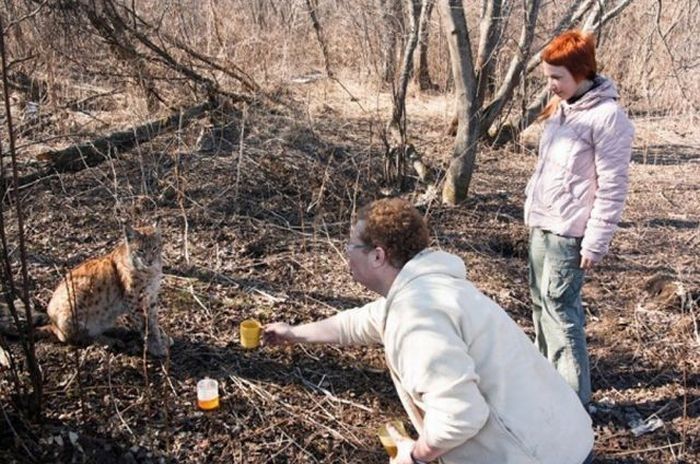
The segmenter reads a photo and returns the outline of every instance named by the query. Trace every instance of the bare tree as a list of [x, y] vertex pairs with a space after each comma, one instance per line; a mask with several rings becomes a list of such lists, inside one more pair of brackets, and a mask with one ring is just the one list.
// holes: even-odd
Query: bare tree
[[477, 77], [473, 60], [468, 29], [461, 0], [439, 0], [438, 9], [444, 26], [451, 63], [452, 73], [454, 77], [456, 114], [458, 118], [457, 136], [453, 150], [452, 161], [448, 170], [443, 189], [443, 201], [454, 204], [461, 200], [460, 192], [466, 192], [470, 182], [477, 151], [477, 143], [480, 132], [479, 122], [481, 109], [477, 104]]
[[381, 77], [384, 82], [392, 82], [395, 77], [396, 69], [397, 38], [403, 29], [401, 0], [378, 0], [378, 7], [381, 17], [381, 27], [380, 31], [381, 35], [382, 66]]
[[418, 39], [418, 22], [421, 15], [421, 0], [407, 0], [408, 17], [410, 22], [408, 40], [406, 41], [398, 84], [393, 87], [393, 107], [392, 116], [387, 126], [390, 141], [385, 141], [385, 177], [391, 179], [395, 177], [402, 183], [404, 179], [408, 145], [406, 145], [405, 102], [408, 83], [413, 65], [413, 57]]
[[321, 49], [324, 61], [324, 65], [327, 77], [332, 77], [333, 75], [331, 68], [327, 44], [324, 37], [324, 33], [316, 12], [318, 8], [317, 0], [305, 0], [305, 2], [315, 33]]
[[[622, 0], [611, 9], [605, 12], [605, 1], [584, 0], [573, 3], [554, 31], [549, 35], [553, 37], [574, 25], [582, 25], [582, 30], [599, 34], [605, 24], [622, 12], [633, 0]], [[548, 88], [544, 87], [525, 105], [524, 111], [512, 121], [504, 125], [494, 142], [498, 144], [506, 143], [515, 139], [519, 133], [531, 125], [545, 106], [549, 98]], [[525, 72], [529, 75], [541, 62], [540, 54], [542, 47], [530, 58]]]
[[[535, 33], [538, 15], [541, 5], [541, 0], [523, 0], [522, 22], [519, 36], [507, 70], [500, 84], [493, 87], [495, 91], [492, 96], [488, 90], [494, 78], [494, 61], [496, 56], [502, 58], [501, 47], [506, 39], [503, 33], [503, 10], [511, 8], [511, 0], [488, 0], [483, 4], [480, 20], [480, 29], [477, 57], [473, 58], [469, 32], [462, 0], [439, 0], [438, 7], [445, 30], [455, 84], [455, 100], [457, 128], [451, 163], [446, 174], [442, 193], [443, 203], [457, 204], [466, 198], [475, 164], [479, 140], [489, 138], [489, 131], [511, 101], [515, 90], [525, 76], [539, 64], [539, 56], [531, 57], [531, 49]], [[553, 32], [545, 35], [551, 37], [564, 30], [577, 26], [589, 31], [600, 31], [603, 26], [622, 11], [633, 0], [620, 0], [609, 9], [607, 0], [577, 0], [571, 4]], [[516, 122], [508, 126], [505, 139], [511, 139], [521, 130], [531, 124], [548, 99], [547, 89], [542, 89], [524, 110]]]
[[414, 72], [414, 80], [418, 85], [420, 90], [427, 90], [435, 88], [429, 73], [428, 58], [429, 28], [431, 15], [436, 0], [423, 0], [422, 3], [418, 29], [418, 46], [417, 44]]
[[126, 33], [126, 25], [122, 17], [116, 10], [114, 6], [111, 2], [106, 2], [102, 15], [96, 14], [96, 10], [88, 10], [88, 16], [96, 29], [100, 30], [103, 36], [108, 40], [116, 55], [121, 59], [136, 72], [137, 82], [143, 93], [146, 99], [148, 111], [156, 111], [163, 100], [157, 92], [153, 79], [144, 59], [138, 52], [135, 45]]

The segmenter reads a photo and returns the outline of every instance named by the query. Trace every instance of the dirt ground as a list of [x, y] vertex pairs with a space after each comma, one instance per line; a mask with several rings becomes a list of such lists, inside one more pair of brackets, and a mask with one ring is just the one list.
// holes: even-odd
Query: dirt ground
[[[19, 417], [10, 403], [11, 383], [1, 374], [0, 462], [205, 463], [388, 463], [374, 431], [389, 417], [407, 421], [386, 370], [380, 348], [294, 347], [243, 350], [238, 343], [237, 324], [245, 318], [296, 323], [316, 320], [369, 301], [373, 296], [351, 280], [342, 251], [352, 212], [360, 205], [386, 194], [400, 194], [418, 203], [429, 219], [434, 245], [465, 258], [470, 279], [504, 308], [531, 335], [527, 278], [527, 231], [522, 222], [523, 189], [536, 160], [536, 129], [525, 136], [523, 146], [481, 151], [468, 202], [458, 207], [445, 207], [413, 176], [401, 193], [382, 180], [383, 150], [378, 134], [389, 96], [363, 95], [360, 86], [319, 81], [290, 90], [295, 110], [253, 106], [233, 111], [146, 144], [98, 166], [75, 173], [49, 176], [22, 189], [33, 305], [43, 311], [62, 272], [89, 257], [109, 251], [121, 238], [121, 219], [144, 223], [157, 219], [165, 240], [165, 275], [161, 297], [161, 324], [174, 340], [169, 360], [144, 360], [139, 336], [127, 331], [118, 334], [121, 343], [111, 347], [96, 345], [77, 349], [42, 340], [36, 350], [45, 378], [44, 420], [39, 424]], [[588, 276], [584, 291], [592, 366], [596, 463], [700, 463], [700, 367], [697, 302], [700, 297], [700, 142], [696, 120], [686, 117], [638, 115], [629, 199], [609, 256]], [[449, 114], [444, 96], [421, 95], [408, 98], [409, 136], [427, 163], [444, 170], [453, 139], [442, 134]], [[222, 408], [210, 413], [196, 410], [195, 383], [206, 376], [219, 380]], [[4, 211], [11, 236], [16, 230], [13, 211]]]

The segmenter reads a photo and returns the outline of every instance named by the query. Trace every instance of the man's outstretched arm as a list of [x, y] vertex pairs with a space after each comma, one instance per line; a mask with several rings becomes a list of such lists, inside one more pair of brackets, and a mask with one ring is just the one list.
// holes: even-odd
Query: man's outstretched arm
[[340, 343], [340, 328], [336, 315], [326, 319], [315, 322], [294, 326], [281, 322], [269, 324], [264, 327], [263, 338], [263, 343], [271, 345], [278, 345], [298, 343], [303, 343], [336, 344]]

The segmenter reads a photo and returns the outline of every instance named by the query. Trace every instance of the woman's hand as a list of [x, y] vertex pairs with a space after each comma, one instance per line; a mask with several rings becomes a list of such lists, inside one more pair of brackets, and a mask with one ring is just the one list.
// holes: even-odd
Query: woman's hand
[[589, 258], [581, 256], [580, 269], [587, 270], [591, 269], [595, 266], [596, 262]]
[[390, 464], [413, 464], [413, 461], [411, 457], [411, 452], [413, 449], [415, 441], [405, 436], [400, 434], [398, 430], [391, 424], [387, 424], [386, 427], [389, 434], [395, 442], [397, 449], [397, 454], [395, 458], [390, 459]]
[[263, 329], [262, 339], [264, 345], [281, 345], [294, 343], [296, 340], [292, 328], [289, 324], [279, 322], [266, 325]]

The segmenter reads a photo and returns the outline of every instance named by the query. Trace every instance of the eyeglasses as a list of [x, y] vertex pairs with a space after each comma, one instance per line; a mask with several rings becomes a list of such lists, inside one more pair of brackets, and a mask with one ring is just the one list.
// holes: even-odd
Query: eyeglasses
[[365, 244], [347, 243], [345, 247], [345, 249], [346, 253], [350, 253], [352, 250], [357, 249], [371, 249], [374, 247], [371, 245]]

